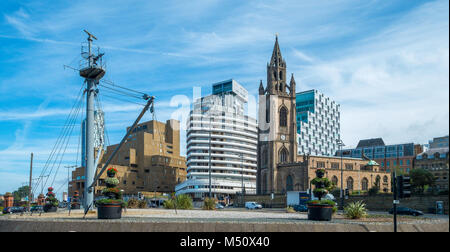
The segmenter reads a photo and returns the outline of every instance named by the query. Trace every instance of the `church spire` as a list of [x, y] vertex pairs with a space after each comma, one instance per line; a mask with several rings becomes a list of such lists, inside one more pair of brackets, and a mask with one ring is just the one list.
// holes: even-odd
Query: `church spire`
[[270, 64], [272, 66], [281, 66], [283, 62], [283, 58], [282, 57], [281, 52], [278, 41], [278, 35], [276, 35], [276, 39], [274, 47]]
[[260, 80], [259, 93], [259, 95], [264, 95], [265, 91], [263, 85], [262, 80]]
[[296, 90], [296, 84], [293, 73], [292, 73], [290, 82], [289, 86], [290, 84], [289, 88], [291, 97], [292, 96], [295, 96]]

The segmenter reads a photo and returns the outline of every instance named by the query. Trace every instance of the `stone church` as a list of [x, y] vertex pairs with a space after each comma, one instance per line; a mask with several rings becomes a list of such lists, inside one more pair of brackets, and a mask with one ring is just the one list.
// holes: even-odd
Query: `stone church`
[[[296, 84], [293, 74], [287, 80], [286, 63], [282, 56], [277, 36], [271, 59], [267, 66], [267, 84], [265, 88], [261, 79], [259, 89], [259, 105], [258, 124], [259, 128], [258, 143], [257, 194], [282, 193], [293, 190], [300, 191], [307, 190], [310, 186], [309, 182], [315, 177], [315, 169], [320, 168], [326, 169], [326, 176], [339, 187], [347, 188], [351, 190], [367, 190], [375, 185], [379, 187], [381, 191], [390, 191], [390, 174], [380, 169], [379, 165], [366, 159], [344, 158], [329, 156], [321, 156], [299, 155], [297, 148], [296, 100]], [[342, 180], [340, 166], [344, 167], [344, 175]]]

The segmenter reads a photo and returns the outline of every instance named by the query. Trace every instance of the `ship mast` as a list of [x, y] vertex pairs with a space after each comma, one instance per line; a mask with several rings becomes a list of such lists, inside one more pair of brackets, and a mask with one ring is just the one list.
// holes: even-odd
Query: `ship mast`
[[[93, 183], [96, 169], [95, 165], [94, 148], [94, 99], [98, 92], [97, 84], [98, 86], [100, 80], [105, 74], [105, 70], [102, 64], [101, 58], [104, 54], [98, 52], [96, 56], [92, 50], [92, 45], [93, 39], [97, 40], [97, 38], [86, 30], [83, 31], [88, 35], [88, 45], [87, 52], [81, 52], [88, 55], [84, 58], [87, 60], [83, 64], [84, 67], [80, 67], [80, 76], [85, 79], [86, 87], [85, 91], [86, 95], [86, 150], [85, 148], [86, 156], [85, 179], [85, 186], [89, 185]], [[88, 211], [93, 206], [94, 196], [94, 190], [84, 190], [84, 203], [85, 211]]]

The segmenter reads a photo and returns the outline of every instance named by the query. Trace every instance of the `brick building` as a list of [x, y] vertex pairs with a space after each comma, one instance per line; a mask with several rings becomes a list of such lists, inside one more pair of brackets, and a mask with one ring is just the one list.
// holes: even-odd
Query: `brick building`
[[[125, 144], [121, 147], [116, 155], [111, 162], [108, 168], [113, 167], [117, 169], [118, 173], [116, 176], [120, 182], [118, 188], [124, 190], [124, 194], [136, 194], [139, 192], [158, 192], [171, 193], [175, 191], [175, 185], [182, 182], [186, 179], [186, 161], [185, 157], [180, 156], [180, 138], [179, 121], [175, 120], [169, 120], [165, 123], [152, 120], [137, 125]], [[84, 167], [78, 167], [72, 174], [72, 179], [69, 192], [71, 198], [74, 191], [79, 191], [80, 195], [84, 195], [85, 184]], [[99, 160], [98, 172], [118, 145], [112, 145], [107, 147], [106, 151]], [[95, 195], [100, 195], [105, 185], [106, 172], [104, 172], [97, 183], [95, 190]]]
[[436, 180], [435, 185], [438, 190], [448, 190], [449, 186], [449, 147], [445, 147], [443, 148], [431, 148], [425, 152], [418, 155], [415, 160], [415, 168], [421, 168], [430, 171], [434, 176]]

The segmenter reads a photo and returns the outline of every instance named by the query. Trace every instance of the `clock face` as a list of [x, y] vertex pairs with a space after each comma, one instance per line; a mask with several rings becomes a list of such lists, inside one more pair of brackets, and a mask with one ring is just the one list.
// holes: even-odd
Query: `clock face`
[[281, 140], [285, 140], [286, 136], [285, 138], [285, 135], [281, 135]]

